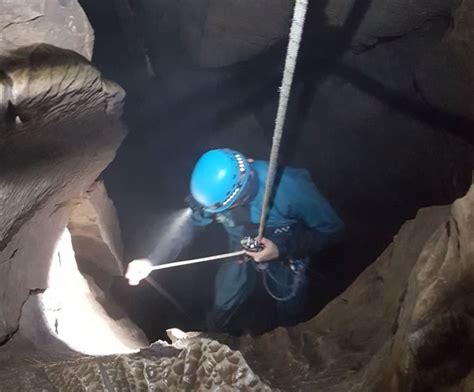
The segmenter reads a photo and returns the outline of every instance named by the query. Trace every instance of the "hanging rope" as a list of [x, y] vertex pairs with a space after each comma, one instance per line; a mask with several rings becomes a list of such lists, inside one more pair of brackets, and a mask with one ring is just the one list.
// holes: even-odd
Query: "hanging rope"
[[287, 109], [297, 57], [302, 35], [307, 8], [308, 0], [296, 0], [290, 34], [282, 82], [279, 99], [278, 109], [276, 118], [271, 151], [269, 161], [269, 165], [261, 214], [258, 234], [257, 238], [259, 242], [263, 238], [263, 234], [266, 223], [277, 167], [280, 146]]

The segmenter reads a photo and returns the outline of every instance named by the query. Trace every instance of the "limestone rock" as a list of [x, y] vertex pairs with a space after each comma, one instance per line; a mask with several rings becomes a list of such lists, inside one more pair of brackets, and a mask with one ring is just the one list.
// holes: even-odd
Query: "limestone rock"
[[22, 305], [32, 290], [47, 288], [49, 266], [55, 256], [54, 249], [68, 221], [72, 205], [71, 200], [86, 192], [89, 187], [112, 159], [125, 133], [119, 120], [121, 104], [124, 94], [120, 87], [103, 79], [100, 73], [90, 65], [88, 61], [74, 52], [42, 44], [22, 48], [1, 54], [0, 62], [1, 78], [0, 85], [0, 294], [3, 300], [0, 309], [0, 340], [5, 339], [17, 329]]
[[32, 0], [21, 2], [14, 0], [3, 0], [0, 4], [0, 51], [16, 47], [27, 46], [38, 43], [47, 43], [61, 48], [74, 50], [90, 60], [92, 57], [94, 34], [86, 15], [76, 0]]
[[[61, 349], [61, 343], [66, 344], [72, 351], [92, 355], [103, 355], [133, 352], [148, 345], [148, 341], [141, 330], [134, 325], [126, 316], [124, 312], [96, 287], [91, 285], [79, 271], [76, 261], [70, 233], [66, 228], [57, 242], [53, 258], [49, 267], [47, 289], [31, 292], [28, 300], [23, 306], [18, 330], [14, 337], [5, 345], [4, 349], [19, 356], [18, 351], [25, 351], [26, 355], [32, 355], [43, 352], [52, 355], [62, 352], [69, 353]], [[29, 350], [23, 350], [21, 342], [25, 340], [30, 342]]]
[[428, 391], [467, 391], [473, 388], [474, 363], [471, 356], [474, 348], [472, 299], [474, 282], [474, 185], [465, 197], [456, 201], [451, 207], [433, 207], [420, 210], [416, 218], [406, 223], [383, 254], [343, 293], [329, 304], [323, 311], [310, 321], [286, 330], [281, 328], [257, 338], [220, 339], [241, 352], [255, 371], [272, 386], [287, 391]]
[[75, 257], [82, 273], [92, 276], [97, 283], [106, 290], [113, 276], [123, 276], [123, 246], [121, 240], [120, 228], [115, 208], [112, 201], [108, 197], [103, 182], [96, 182], [82, 197], [74, 202], [75, 206], [71, 213], [68, 224], [68, 228], [71, 234]]
[[249, 368], [242, 355], [215, 341], [206, 339], [195, 339], [190, 341], [180, 350], [159, 342], [147, 349], [135, 354], [100, 357], [85, 357], [59, 361], [39, 362], [25, 361], [0, 368], [0, 384], [3, 390], [14, 391], [37, 390], [47, 391], [64, 390], [115, 390], [128, 391], [132, 390], [167, 391], [270, 391], [269, 387]]

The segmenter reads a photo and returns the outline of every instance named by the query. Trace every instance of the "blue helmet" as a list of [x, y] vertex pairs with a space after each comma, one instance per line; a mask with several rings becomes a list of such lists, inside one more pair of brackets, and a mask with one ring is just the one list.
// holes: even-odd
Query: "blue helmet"
[[197, 202], [203, 206], [205, 211], [212, 213], [222, 212], [232, 206], [242, 193], [250, 177], [250, 167], [248, 161], [241, 153], [228, 149], [217, 149], [209, 151], [202, 155], [196, 164], [192, 174], [190, 187], [192, 195]]

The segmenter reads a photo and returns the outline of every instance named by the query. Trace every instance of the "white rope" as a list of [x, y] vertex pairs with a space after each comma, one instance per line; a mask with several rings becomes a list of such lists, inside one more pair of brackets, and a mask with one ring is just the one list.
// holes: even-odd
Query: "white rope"
[[269, 161], [269, 165], [261, 214], [258, 234], [257, 238], [259, 241], [262, 239], [268, 213], [269, 205], [275, 178], [279, 151], [287, 109], [297, 57], [301, 40], [308, 2], [308, 0], [296, 0], [290, 34], [282, 82], [279, 99], [278, 109], [276, 118], [271, 151]]
[[234, 252], [206, 257], [195, 259], [181, 261], [172, 263], [162, 264], [155, 266], [151, 269], [152, 271], [176, 267], [186, 265], [206, 262], [209, 261], [222, 259], [240, 256], [245, 254], [244, 250]]

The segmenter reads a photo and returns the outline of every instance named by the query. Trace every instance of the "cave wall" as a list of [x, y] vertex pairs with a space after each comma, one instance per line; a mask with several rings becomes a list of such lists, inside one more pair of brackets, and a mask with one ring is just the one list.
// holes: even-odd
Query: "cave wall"
[[[472, 389], [472, 293], [473, 281], [474, 189], [451, 206], [422, 209], [413, 220], [406, 223], [384, 253], [346, 290], [313, 319], [293, 328], [276, 330], [257, 338], [217, 336], [212, 341], [201, 335], [170, 331], [173, 347], [161, 341], [135, 354], [94, 357], [78, 355], [52, 338], [51, 331], [36, 328], [43, 297], [58, 297], [55, 291], [64, 281], [49, 282], [51, 267], [61, 268], [61, 258], [77, 250], [78, 261], [87, 259], [83, 229], [88, 226], [89, 241], [99, 241], [110, 263], [101, 267], [115, 269], [121, 255], [117, 241], [103, 232], [101, 213], [111, 209], [104, 192], [101, 203], [93, 203], [99, 185], [89, 187], [112, 159], [125, 133], [119, 120], [123, 91], [103, 78], [83, 57], [68, 50], [33, 42], [31, 46], [5, 50], [0, 59], [1, 78], [0, 181], [0, 280], [1, 314], [0, 335], [6, 343], [0, 352], [0, 385], [4, 390], [61, 389], [85, 388], [94, 389], [132, 388], [194, 389], [239, 388], [243, 390], [281, 390], [368, 391], [451, 391]], [[341, 134], [334, 126], [325, 141], [334, 147], [346, 145], [345, 155], [358, 146], [360, 156], [380, 145], [362, 145], [379, 130], [384, 138], [403, 123], [413, 125], [385, 142], [391, 146], [400, 137], [407, 152], [398, 159], [404, 160], [421, 151], [438, 157], [437, 176], [429, 177], [416, 159], [407, 163], [406, 172], [419, 171], [411, 180], [422, 179], [448, 192], [447, 199], [463, 188], [469, 149], [449, 136], [451, 120], [458, 119], [464, 127], [472, 102], [458, 97], [469, 97], [470, 69], [463, 63], [472, 57], [461, 48], [470, 47], [471, 5], [464, 1], [454, 12], [454, 28], [447, 28], [444, 18], [436, 18], [401, 38], [396, 29], [388, 33], [394, 40], [360, 38], [363, 49], [343, 56], [353, 67], [374, 72], [378, 79], [403, 92], [437, 96], [440, 106], [461, 117], [433, 115], [443, 132], [433, 150], [432, 122], [413, 119], [413, 114], [398, 113], [396, 103], [377, 108], [354, 83], [333, 78], [317, 84], [317, 92], [326, 91], [323, 102], [336, 101], [336, 95], [350, 90], [362, 130], [371, 124], [368, 134]], [[89, 296], [93, 305], [106, 296], [96, 282], [79, 276], [75, 262], [63, 267], [81, 278], [81, 295]], [[234, 137], [242, 127], [255, 128], [262, 134], [262, 113], [249, 111], [234, 128]], [[339, 181], [343, 180], [348, 196], [354, 197], [354, 187], [361, 189], [368, 184], [341, 168]], [[456, 81], [432, 86], [434, 71], [422, 71], [433, 64], [438, 71], [449, 70]], [[402, 71], [419, 64], [418, 77], [430, 75], [415, 87], [412, 78], [400, 78]], [[386, 211], [391, 207], [383, 182], [374, 182], [372, 192], [384, 201]], [[323, 168], [332, 157], [330, 151], [316, 157], [311, 148], [294, 162], [311, 155]], [[321, 95], [310, 99], [312, 110], [318, 110], [317, 120], [322, 118]], [[432, 18], [433, 14], [411, 9], [406, 18]], [[331, 107], [323, 105], [324, 111], [342, 122], [341, 129], [350, 127]], [[410, 64], [391, 68], [399, 53]], [[386, 123], [401, 117], [404, 121], [385, 127], [378, 126], [382, 117]], [[55, 306], [51, 306], [49, 326], [56, 326]], [[460, 188], [440, 186], [445, 181], [459, 181]], [[404, 143], [415, 130], [419, 134], [409, 147]], [[452, 104], [448, 94], [455, 94], [460, 105]], [[465, 70], [455, 76], [453, 63]], [[199, 146], [209, 146], [210, 140], [204, 137]], [[361, 232], [367, 242], [373, 240], [367, 232]], [[388, 7], [387, 18], [398, 14]], [[457, 161], [451, 162], [454, 153], [461, 153]], [[66, 228], [68, 222], [73, 234], [71, 239]], [[372, 171], [382, 162], [374, 160]], [[320, 142], [321, 151], [329, 146]], [[243, 143], [236, 135], [234, 143]], [[457, 93], [453, 87], [463, 86]], [[301, 78], [299, 88], [305, 87]]]
[[114, 278], [124, 275], [123, 258], [123, 247], [121, 236], [120, 226], [115, 208], [112, 201], [108, 196], [103, 181], [96, 181], [81, 197], [72, 201], [74, 207], [71, 212], [67, 227], [72, 237], [72, 244], [79, 269], [83, 275], [87, 275], [91, 280], [108, 294]]
[[[14, 42], [28, 44], [28, 46], [2, 48], [0, 55], [1, 82], [0, 123], [0, 186], [2, 191], [0, 201], [0, 295], [2, 299], [0, 310], [0, 341], [6, 341], [17, 330], [22, 307], [29, 296], [47, 288], [49, 266], [55, 256], [54, 249], [67, 224], [73, 205], [70, 201], [86, 191], [112, 159], [125, 134], [124, 128], [119, 120], [124, 92], [118, 85], [102, 78], [101, 74], [91, 66], [87, 59], [76, 52], [58, 47], [70, 44], [71, 48], [90, 56], [92, 48], [90, 25], [76, 2], [59, 5], [54, 2], [38, 2], [38, 6], [13, 7], [11, 2], [2, 3], [2, 16], [18, 25], [14, 30], [23, 32], [24, 40]], [[6, 23], [1, 30], [6, 43], [12, 33], [11, 24]], [[70, 15], [65, 28], [62, 13]]]
[[414, 219], [404, 224], [392, 243], [375, 262], [362, 273], [350, 287], [328, 305], [314, 318], [293, 328], [281, 328], [259, 337], [232, 338], [221, 336], [216, 338], [242, 353], [252, 368], [273, 387], [288, 391], [467, 391], [473, 388], [472, 333], [474, 315], [471, 303], [473, 288], [474, 256], [472, 239], [474, 227], [474, 185], [465, 197], [458, 200], [451, 206], [437, 206], [420, 210]]
[[14, 0], [4, 0], [0, 5], [0, 51], [25, 46], [37, 43], [48, 43], [61, 48], [73, 50], [91, 60], [94, 41], [94, 34], [91, 26], [83, 10], [77, 1], [63, 0], [32, 0], [20, 3]]

